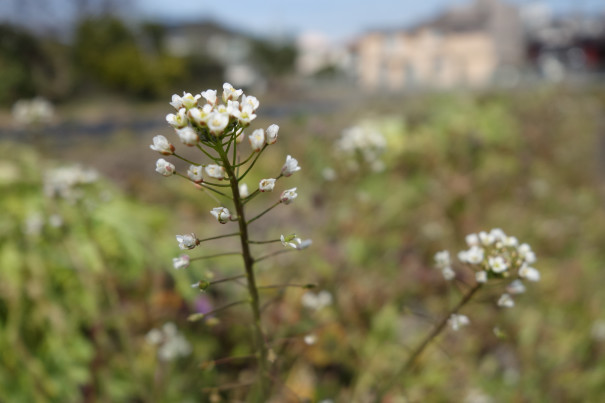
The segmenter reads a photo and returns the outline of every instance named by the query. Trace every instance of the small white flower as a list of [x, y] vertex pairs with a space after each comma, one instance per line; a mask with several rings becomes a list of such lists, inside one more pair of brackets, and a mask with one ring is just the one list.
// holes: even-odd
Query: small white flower
[[489, 266], [493, 272], [498, 273], [505, 272], [508, 268], [508, 266], [506, 262], [503, 257], [499, 256], [495, 256], [497, 257], [489, 257], [488, 262]]
[[176, 258], [173, 258], [173, 263], [174, 269], [179, 269], [186, 268], [189, 266], [190, 262], [190, 256], [184, 254]]
[[305, 344], [309, 345], [313, 345], [315, 344], [317, 340], [317, 336], [313, 334], [309, 334], [304, 336], [304, 340]]
[[268, 192], [273, 191], [275, 185], [276, 179], [270, 178], [268, 179], [262, 179], [259, 183], [259, 190], [262, 192]]
[[517, 247], [518, 245], [518, 241], [516, 237], [512, 236], [507, 236], [504, 240], [503, 242], [505, 246], [510, 247]]
[[184, 108], [189, 109], [190, 109], [196, 106], [198, 101], [201, 97], [201, 95], [199, 94], [194, 96], [190, 93], [183, 92], [185, 94], [181, 97], [181, 101]]
[[507, 237], [503, 230], [499, 228], [495, 228], [490, 231], [490, 235], [494, 240], [495, 241], [504, 241]]
[[451, 267], [444, 267], [442, 270], [442, 274], [444, 278], [446, 281], [450, 281], [455, 278], [455, 273]]
[[475, 277], [477, 282], [479, 283], [483, 283], [487, 282], [488, 277], [486, 271], [480, 271], [475, 273]]
[[323, 290], [316, 294], [309, 291], [303, 294], [301, 301], [303, 306], [309, 309], [320, 310], [327, 306], [332, 305], [332, 296], [327, 290]]
[[198, 241], [195, 234], [191, 233], [192, 234], [176, 235], [176, 239], [179, 244], [179, 248], [183, 250], [187, 249], [191, 249], [195, 248], [198, 244]]
[[241, 102], [242, 106], [243, 107], [247, 106], [251, 108], [252, 111], [254, 111], [258, 108], [260, 104], [257, 98], [253, 96], [245, 95], [243, 95], [242, 98]]
[[525, 263], [530, 264], [532, 264], [536, 262], [536, 257], [530, 246], [526, 243], [522, 243], [517, 249], [517, 250], [520, 256], [524, 259]]
[[203, 169], [201, 166], [191, 165], [188, 170], [187, 173], [188, 177], [195, 183], [199, 183], [203, 182]]
[[296, 189], [298, 188], [294, 188], [283, 191], [280, 197], [281, 202], [286, 205], [291, 203], [298, 195], [297, 196]]
[[196, 107], [192, 108], [188, 111], [188, 116], [190, 120], [198, 126], [206, 126], [209, 119], [213, 110], [211, 105], [206, 104], [201, 108]]
[[266, 143], [270, 145], [276, 143], [278, 137], [279, 127], [278, 125], [274, 124], [272, 124], [267, 128], [266, 133]]
[[166, 121], [172, 126], [176, 129], [179, 129], [187, 126], [188, 122], [187, 113], [185, 108], [182, 108], [178, 110], [177, 114], [168, 114], [166, 117]]
[[181, 109], [183, 106], [182, 99], [179, 95], [175, 94], [173, 95], [172, 96], [172, 102], [168, 103], [172, 106], [177, 110]]
[[290, 156], [291, 155], [288, 155], [285, 162], [284, 166], [282, 168], [281, 172], [283, 176], [288, 177], [290, 176], [301, 169], [298, 165], [298, 161]]
[[448, 323], [452, 329], [452, 330], [457, 331], [461, 328], [470, 324], [470, 320], [469, 319], [466, 315], [458, 314], [452, 314], [448, 320]]
[[511, 294], [521, 294], [525, 292], [526, 290], [525, 286], [524, 286], [523, 282], [517, 279], [512, 282], [506, 287], [506, 291]]
[[217, 91], [215, 90], [208, 89], [208, 90], [201, 92], [201, 96], [211, 105], [216, 105], [217, 101]]
[[240, 129], [239, 133], [237, 133], [235, 140], [237, 144], [241, 144], [244, 141], [245, 135], [243, 131], [243, 129]]
[[305, 240], [301, 240], [298, 244], [296, 249], [301, 250], [305, 249], [311, 246], [312, 245], [312, 241], [311, 239], [307, 239]]
[[434, 255], [434, 259], [436, 263], [437, 268], [441, 268], [441, 269], [452, 266], [451, 265], [451, 261], [449, 251], [445, 250], [438, 252]]
[[145, 338], [146, 342], [153, 345], [157, 345], [161, 343], [162, 342], [164, 338], [162, 332], [158, 329], [154, 328], [146, 334]]
[[188, 126], [181, 129], [177, 129], [176, 132], [179, 138], [182, 143], [188, 146], [194, 146], [199, 142], [199, 137], [196, 131], [192, 127]]
[[239, 102], [235, 101], [228, 100], [225, 112], [230, 116], [236, 117], [237, 118], [239, 116], [240, 112], [240, 106]]
[[223, 133], [229, 122], [229, 115], [216, 112], [212, 112], [208, 118], [207, 123], [209, 131], [214, 135], [218, 136]]
[[479, 239], [478, 235], [474, 233], [470, 234], [469, 233], [466, 237], [466, 242], [469, 247], [476, 246], [478, 246], [480, 242]]
[[224, 102], [226, 102], [229, 100], [236, 100], [243, 94], [243, 90], [239, 89], [240, 90], [235, 90], [233, 86], [229, 83], [224, 83], [223, 86], [223, 93], [222, 97]]
[[217, 207], [212, 209], [210, 213], [217, 219], [219, 223], [224, 224], [225, 224], [229, 221], [231, 217], [231, 213], [230, 212], [227, 208], [221, 207]]
[[210, 164], [205, 167], [206, 174], [207, 173], [210, 177], [221, 180], [224, 179], [226, 173], [225, 168], [219, 165], [214, 164]]
[[149, 145], [151, 149], [160, 153], [164, 155], [169, 155], [173, 154], [175, 149], [173, 145], [162, 135], [158, 135], [153, 138], [153, 145]]
[[514, 301], [510, 295], [506, 293], [502, 294], [497, 303], [498, 306], [507, 308], [511, 308], [515, 305]]
[[263, 148], [265, 141], [265, 137], [264, 130], [262, 129], [258, 129], [253, 131], [253, 132], [249, 137], [250, 144], [253, 150], [254, 151], [258, 152]]
[[157, 172], [164, 176], [170, 176], [174, 174], [176, 169], [174, 165], [165, 160], [161, 158], [157, 160], [156, 165], [156, 172]]
[[479, 264], [483, 261], [484, 257], [484, 249], [478, 246], [472, 246], [468, 251], [468, 256], [467, 254], [468, 261], [469, 263], [474, 264]]
[[536, 282], [540, 280], [540, 274], [538, 270], [532, 267], [525, 265], [523, 265], [519, 270], [519, 276], [529, 281]]
[[247, 185], [248, 184], [243, 183], [239, 185], [239, 193], [241, 198], [245, 198], [249, 196], [249, 191]]
[[530, 251], [525, 254], [524, 259], [525, 263], [530, 264], [532, 264], [536, 262], [536, 256], [534, 252], [532, 251]]
[[324, 180], [329, 181], [334, 181], [337, 177], [336, 171], [332, 168], [331, 167], [327, 167], [322, 170], [322, 176]]
[[256, 118], [257, 116], [254, 112], [250, 106], [246, 105], [240, 110], [234, 112], [234, 115], [239, 121], [242, 126], [246, 126], [250, 124], [250, 122]]
[[484, 231], [480, 231], [478, 235], [481, 244], [483, 244], [484, 246], [488, 246], [495, 242], [495, 237], [488, 233]]

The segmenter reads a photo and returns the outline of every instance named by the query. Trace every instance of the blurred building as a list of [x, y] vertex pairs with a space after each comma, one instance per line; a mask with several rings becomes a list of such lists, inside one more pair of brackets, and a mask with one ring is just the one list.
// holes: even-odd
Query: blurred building
[[487, 85], [520, 69], [524, 61], [524, 43], [522, 22], [517, 8], [501, 0], [475, 0], [471, 3], [453, 8], [431, 20], [409, 29], [369, 32], [359, 37], [353, 47], [355, 74], [360, 85], [367, 89], [386, 89], [395, 91], [412, 88], [449, 88], [459, 86], [479, 87]]

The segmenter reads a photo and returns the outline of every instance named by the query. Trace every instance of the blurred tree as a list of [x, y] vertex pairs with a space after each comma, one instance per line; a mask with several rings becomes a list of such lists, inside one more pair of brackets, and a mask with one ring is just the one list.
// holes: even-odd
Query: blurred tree
[[261, 39], [256, 39], [252, 41], [252, 57], [253, 61], [262, 72], [269, 77], [284, 76], [294, 71], [295, 63], [297, 55], [296, 47], [291, 43], [276, 43]]

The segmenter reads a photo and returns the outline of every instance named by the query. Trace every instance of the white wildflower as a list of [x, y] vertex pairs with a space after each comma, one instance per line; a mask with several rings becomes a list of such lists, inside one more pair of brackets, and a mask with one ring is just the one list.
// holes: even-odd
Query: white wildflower
[[332, 304], [332, 294], [325, 290], [323, 290], [316, 294], [310, 291], [306, 292], [302, 297], [301, 301], [303, 306], [309, 309], [318, 311]]
[[470, 234], [468, 234], [465, 239], [468, 246], [470, 247], [474, 246], [478, 246], [480, 242], [479, 239], [478, 235], [474, 233]]
[[278, 137], [279, 127], [278, 125], [274, 124], [272, 124], [267, 128], [266, 133], [266, 143], [270, 145], [276, 143]]
[[219, 165], [214, 164], [210, 164], [205, 167], [206, 174], [207, 173], [210, 177], [221, 180], [225, 177], [226, 173], [225, 168]]
[[503, 257], [499, 256], [495, 256], [497, 257], [490, 257], [488, 260], [488, 264], [492, 271], [496, 273], [501, 273], [507, 270], [508, 266], [506, 262]]
[[297, 187], [283, 191], [280, 197], [281, 202], [286, 205], [291, 203], [294, 199], [296, 199], [298, 195], [296, 192]]
[[470, 320], [469, 319], [466, 315], [458, 314], [452, 314], [448, 320], [448, 323], [452, 329], [452, 330], [457, 331], [461, 328], [470, 324]]
[[156, 172], [157, 172], [164, 176], [170, 176], [174, 174], [176, 169], [174, 165], [165, 160], [161, 158], [156, 161]]
[[230, 212], [227, 208], [221, 207], [217, 207], [212, 209], [210, 213], [217, 219], [219, 223], [224, 224], [225, 224], [229, 221], [231, 217], [231, 213]]
[[259, 190], [262, 192], [269, 192], [273, 191], [275, 185], [276, 179], [270, 178], [266, 179], [262, 179], [259, 183]]
[[216, 105], [217, 101], [217, 92], [216, 90], [208, 89], [208, 90], [201, 92], [201, 96], [211, 105]]
[[517, 279], [512, 282], [506, 287], [506, 291], [510, 294], [521, 294], [525, 292], [526, 290], [525, 286], [522, 281], [521, 281]]
[[298, 161], [290, 156], [289, 154], [286, 159], [285, 163], [282, 168], [281, 172], [283, 176], [288, 177], [290, 176], [301, 169], [298, 165]]
[[151, 149], [160, 153], [164, 155], [169, 155], [174, 154], [175, 147], [162, 135], [158, 135], [153, 138], [153, 145], [149, 145]]
[[451, 265], [451, 261], [449, 251], [445, 250], [438, 252], [434, 255], [434, 259], [436, 263], [437, 268], [444, 269], [442, 268], [450, 267]]
[[229, 100], [236, 100], [243, 94], [243, 90], [239, 89], [240, 90], [235, 90], [233, 86], [229, 83], [224, 83], [223, 86], [223, 93], [222, 97], [224, 102], [226, 102]]
[[514, 307], [515, 304], [513, 299], [512, 298], [508, 293], [503, 293], [505, 294], [502, 294], [497, 303], [497, 305], [501, 307], [510, 308]]
[[221, 135], [227, 126], [229, 122], [229, 115], [220, 113], [214, 112], [209, 115], [207, 122], [207, 125], [209, 130], [213, 135], [217, 136]]
[[188, 170], [187, 173], [188, 177], [195, 183], [199, 183], [203, 182], [203, 169], [201, 166], [191, 165]]
[[188, 125], [188, 121], [186, 109], [182, 108], [178, 110], [177, 114], [168, 114], [166, 117], [166, 121], [172, 126], [176, 129], [184, 128]]
[[195, 248], [199, 243], [195, 234], [191, 233], [192, 234], [176, 235], [176, 239], [179, 244], [179, 248], [183, 250]]
[[475, 277], [477, 282], [479, 283], [483, 283], [487, 282], [488, 277], [486, 271], [480, 271], [475, 273]]
[[201, 108], [196, 107], [192, 108], [188, 111], [188, 114], [190, 121], [198, 126], [207, 126], [207, 123], [211, 116], [213, 109], [210, 104], [206, 104]]
[[200, 93], [194, 96], [190, 93], [189, 93], [184, 92], [184, 94], [181, 98], [181, 100], [182, 104], [185, 109], [190, 109], [196, 106], [198, 101], [201, 97]]
[[450, 281], [455, 278], [455, 273], [451, 267], [443, 267], [445, 268], [441, 269], [442, 273], [443, 276], [446, 281]]
[[253, 150], [254, 151], [258, 152], [259, 151], [263, 148], [265, 141], [265, 137], [264, 130], [262, 129], [257, 129], [253, 131], [253, 132], [249, 137], [250, 144]]
[[523, 265], [519, 270], [519, 276], [529, 281], [536, 282], [540, 280], [540, 274], [538, 270], [532, 267], [525, 265]]
[[188, 126], [181, 129], [177, 129], [176, 132], [179, 138], [182, 143], [188, 146], [194, 146], [199, 142], [199, 137], [196, 131], [192, 127]]
[[176, 258], [173, 258], [173, 265], [174, 269], [179, 269], [186, 268], [189, 266], [190, 262], [190, 256], [184, 254]]

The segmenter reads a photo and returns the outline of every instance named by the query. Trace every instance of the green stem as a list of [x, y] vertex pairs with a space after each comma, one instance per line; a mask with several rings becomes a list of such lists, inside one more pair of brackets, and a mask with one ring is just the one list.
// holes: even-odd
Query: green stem
[[258, 154], [255, 158], [251, 164], [241, 176], [237, 178], [237, 180], [238, 182], [242, 180], [248, 173], [253, 167], [258, 160], [263, 151], [266, 149], [267, 145], [265, 144], [262, 149], [258, 152]]
[[199, 243], [212, 240], [224, 238], [229, 237], [236, 236], [240, 235], [238, 231], [237, 233], [233, 233], [217, 236], [201, 239], [197, 239], [198, 244]]
[[282, 203], [281, 202], [280, 200], [273, 205], [268, 208], [261, 213], [256, 216], [248, 221], [247, 223], [248, 225], [260, 218], [268, 212], [274, 208], [278, 205]]
[[[262, 328], [260, 306], [260, 300], [256, 284], [255, 274], [253, 270], [254, 260], [251, 254], [249, 243], [248, 226], [245, 218], [244, 207], [239, 194], [238, 179], [231, 164], [227, 155], [222, 147], [217, 145], [216, 149], [222, 159], [224, 167], [229, 178], [240, 231], [240, 236], [243, 260], [245, 268], [248, 289], [253, 316], [253, 324], [255, 332], [255, 340], [258, 356], [258, 363], [260, 372], [259, 377], [259, 389], [260, 395], [258, 401], [267, 401], [269, 394], [269, 385], [267, 381], [268, 371], [268, 351], [265, 341], [265, 336]], [[248, 171], [241, 177], [243, 178]]]
[[222, 253], [211, 255], [202, 256], [198, 257], [190, 258], [190, 261], [202, 260], [207, 259], [218, 257], [234, 255], [241, 255], [241, 252], [224, 252], [226, 253]]
[[196, 166], [200, 166], [202, 164], [195, 163], [175, 153], [173, 155], [178, 158], [192, 165]]
[[258, 241], [248, 241], [249, 244], [266, 244], [280, 242], [282, 241], [279, 239], [274, 239], [276, 240]]
[[470, 289], [457, 305], [448, 312], [436, 326], [421, 342], [413, 351], [402, 367], [397, 371], [395, 375], [390, 381], [387, 386], [388, 389], [394, 384], [399, 376], [411, 370], [414, 366], [417, 360], [422, 353], [435, 338], [442, 332], [451, 316], [451, 315], [456, 314], [469, 302], [478, 290], [482, 287], [483, 283], [477, 283], [474, 287]]
[[257, 263], [261, 261], [277, 255], [278, 255], [291, 252], [296, 251], [295, 249], [285, 249], [287, 250], [282, 250], [272, 253], [263, 256], [256, 259], [255, 258], [255, 263]]

